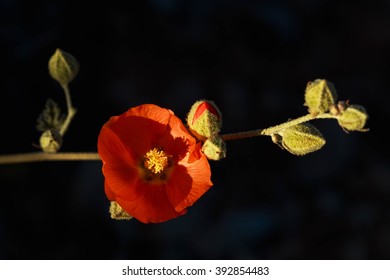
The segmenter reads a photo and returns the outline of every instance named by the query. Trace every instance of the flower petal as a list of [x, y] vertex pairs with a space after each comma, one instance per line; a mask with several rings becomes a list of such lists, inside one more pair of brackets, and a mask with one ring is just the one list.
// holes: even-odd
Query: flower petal
[[103, 173], [105, 177], [105, 190], [107, 197], [111, 200], [115, 200], [119, 197], [130, 201], [138, 198], [144, 192], [138, 184], [139, 180], [139, 173], [137, 169], [133, 167], [128, 168], [124, 167], [114, 166], [107, 164], [103, 166]]
[[[111, 128], [117, 135], [126, 146], [128, 150], [133, 153], [134, 158], [141, 159], [144, 154], [153, 146], [156, 138], [160, 135], [164, 134], [166, 127], [158, 122], [149, 119], [136, 116], [130, 116], [126, 117], [120, 118], [112, 125]], [[142, 134], [142, 140], [139, 138]]]
[[181, 160], [192, 152], [196, 143], [195, 139], [188, 131], [183, 124], [179, 118], [174, 115], [172, 115], [169, 121], [168, 128], [169, 126], [169, 133], [164, 134], [159, 140], [159, 144], [163, 147], [165, 152], [170, 155], [173, 155], [175, 161], [179, 161]]
[[154, 223], [163, 222], [177, 217], [186, 213], [185, 209], [181, 211], [175, 211], [168, 199], [167, 194], [165, 188], [166, 186], [162, 184], [143, 184], [139, 187], [143, 189], [142, 195], [135, 200], [131, 201], [121, 198], [117, 198], [117, 203], [129, 214], [138, 220], [144, 223]]
[[107, 197], [109, 201], [116, 201], [116, 196], [114, 192], [112, 191], [110, 186], [108, 185], [107, 180], [105, 180], [104, 185], [104, 190]]
[[104, 125], [101, 130], [98, 139], [98, 152], [104, 164], [110, 164], [116, 166], [133, 166], [135, 163], [135, 159], [132, 152], [128, 150], [127, 146], [121, 140], [112, 129], [108, 125]]
[[202, 153], [199, 159], [190, 163], [181, 162], [179, 166], [176, 166], [171, 175], [167, 188], [167, 194], [169, 199], [176, 211], [181, 211], [186, 208], [193, 205], [193, 203], [199, 199], [212, 185], [210, 167], [206, 157]]
[[[129, 109], [128, 111], [118, 116], [113, 117], [102, 127], [107, 127], [111, 129], [124, 144], [128, 151], [135, 158], [140, 159], [152, 146], [157, 144], [155, 143], [160, 136], [166, 134], [167, 126], [170, 118], [173, 114], [170, 110], [164, 109], [152, 104], [147, 104]], [[142, 135], [142, 141], [138, 138]]]
[[153, 104], [145, 104], [138, 106], [130, 109], [122, 115], [125, 116], [136, 116], [153, 120], [160, 123], [164, 125], [167, 125], [169, 121], [171, 115], [174, 115], [172, 111], [158, 106]]

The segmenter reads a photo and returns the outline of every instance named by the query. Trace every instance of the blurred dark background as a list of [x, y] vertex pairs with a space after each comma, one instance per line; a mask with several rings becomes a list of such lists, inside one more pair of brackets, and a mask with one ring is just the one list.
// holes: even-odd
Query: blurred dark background
[[389, 125], [390, 1], [340, 1], [336, 0], [260, 1], [160, 0], [111, 2], [0, 0], [0, 80], [1, 154], [36, 151], [33, 144], [38, 142], [39, 134], [35, 129], [36, 120], [48, 98], [54, 98], [66, 111], [64, 96], [59, 86], [48, 74], [47, 62], [57, 47], [73, 54], [80, 62], [80, 73], [70, 85], [74, 105], [78, 112], [65, 137], [62, 151], [95, 151], [100, 128], [110, 117], [142, 103], [152, 103], [172, 109], [183, 121], [193, 102], [202, 98], [214, 100], [224, 114], [224, 133], [268, 127], [305, 114], [308, 110], [303, 106], [303, 94], [308, 81], [323, 77], [334, 83], [340, 99], [365, 106], [370, 116], [368, 133], [354, 132], [347, 134], [332, 120], [313, 121], [328, 141], [323, 149], [303, 157], [294, 156], [282, 150], [265, 137], [227, 142], [228, 154], [227, 159], [211, 163], [214, 186], [181, 217], [161, 224], [143, 224], [137, 221], [110, 220], [103, 184], [100, 162], [45, 162], [0, 166], [0, 259], [390, 259], [390, 166], [387, 129]]

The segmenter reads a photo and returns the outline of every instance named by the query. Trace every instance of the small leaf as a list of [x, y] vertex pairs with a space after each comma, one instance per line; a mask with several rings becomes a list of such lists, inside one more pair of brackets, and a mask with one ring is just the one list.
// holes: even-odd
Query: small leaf
[[299, 124], [286, 129], [280, 132], [279, 135], [282, 137], [281, 142], [282, 147], [291, 153], [295, 155], [305, 155], [312, 152], [316, 151], [320, 149], [324, 146], [326, 142], [324, 138], [318, 129], [314, 126], [308, 123], [302, 123], [304, 124]]
[[52, 56], [49, 60], [48, 66], [49, 68], [49, 72], [52, 78], [59, 82], [62, 86], [66, 85], [74, 79], [77, 74], [79, 70], [79, 64], [75, 57], [69, 53], [65, 52], [60, 49], [56, 49], [55, 53]]
[[41, 113], [37, 119], [37, 123], [36, 128], [37, 130], [42, 132], [47, 130], [54, 129], [59, 130], [63, 123], [65, 118], [64, 115], [61, 115], [61, 111], [56, 102], [49, 98], [46, 102], [44, 110]]
[[337, 96], [335, 88], [333, 84], [324, 79], [316, 79], [315, 81], [309, 82], [306, 88], [305, 95], [305, 101], [304, 105], [308, 107], [309, 113], [313, 115], [320, 114], [328, 112], [332, 105], [334, 105], [337, 101]]

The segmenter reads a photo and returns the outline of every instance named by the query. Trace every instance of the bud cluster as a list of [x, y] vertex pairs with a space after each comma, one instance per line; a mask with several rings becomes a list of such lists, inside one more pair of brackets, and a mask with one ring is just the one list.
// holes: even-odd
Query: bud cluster
[[56, 153], [60, 150], [63, 140], [63, 136], [73, 117], [76, 112], [76, 109], [72, 107], [68, 84], [75, 78], [79, 70], [79, 63], [74, 56], [58, 48], [57, 48], [54, 53], [50, 58], [48, 64], [48, 68], [50, 76], [59, 83], [64, 91], [66, 99], [68, 110], [66, 118], [61, 114], [61, 111], [57, 103], [50, 99], [46, 103], [45, 108], [39, 116], [37, 120], [37, 129], [42, 132], [39, 141], [40, 146], [43, 152], [48, 153]]
[[337, 96], [334, 84], [323, 79], [319, 79], [309, 82], [306, 88], [305, 95], [305, 101], [304, 105], [307, 106], [310, 114], [315, 116], [319, 114], [329, 113], [335, 116], [340, 126], [346, 131], [367, 131], [364, 127], [368, 118], [368, 114], [363, 106], [354, 104], [350, 105], [348, 101], [337, 101]]
[[203, 142], [202, 150], [208, 159], [213, 160], [219, 160], [226, 157], [226, 145], [224, 140], [220, 137], [219, 133], [221, 129], [222, 125], [222, 119], [220, 111], [213, 101], [205, 100], [199, 100], [193, 104], [188, 114], [187, 119], [187, 124], [190, 131], [194, 136], [197, 140]]
[[357, 105], [350, 105], [348, 101], [337, 101], [338, 97], [333, 83], [323, 79], [317, 79], [308, 83], [305, 92], [305, 101], [304, 105], [308, 107], [309, 115], [298, 122], [288, 122], [277, 127], [278, 129], [270, 134], [272, 141], [291, 153], [295, 155], [304, 155], [319, 150], [325, 145], [326, 141], [318, 129], [312, 125], [305, 122], [318, 118], [332, 118], [336, 119], [341, 127], [346, 131], [367, 131], [364, 127], [368, 118], [367, 112], [363, 106]]

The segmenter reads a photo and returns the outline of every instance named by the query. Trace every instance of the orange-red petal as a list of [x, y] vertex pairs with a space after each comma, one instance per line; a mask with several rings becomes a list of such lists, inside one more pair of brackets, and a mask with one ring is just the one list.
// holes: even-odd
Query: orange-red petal
[[114, 122], [112, 121], [119, 118], [113, 116], [108, 123], [103, 126], [100, 132], [98, 140], [98, 152], [104, 164], [108, 163], [109, 164], [115, 166], [133, 166], [136, 159], [133, 154], [128, 148], [127, 143], [122, 141], [110, 126], [110, 122]]
[[116, 201], [126, 212], [140, 221], [146, 223], [154, 223], [163, 222], [177, 217], [186, 213], [186, 210], [176, 211], [171, 204], [167, 197], [166, 186], [162, 184], [144, 184], [141, 182], [139, 182], [140, 188], [144, 188], [143, 189], [142, 195], [135, 200], [128, 200], [118, 197]]
[[172, 172], [167, 188], [168, 197], [176, 211], [180, 211], [192, 205], [196, 201], [212, 186], [210, 166], [206, 157], [199, 151], [197, 160], [194, 160], [190, 163], [182, 161]]
[[168, 125], [169, 133], [165, 133], [159, 140], [159, 145], [164, 148], [165, 153], [172, 155], [175, 160], [177, 161], [181, 160], [190, 154], [193, 150], [196, 143], [196, 140], [190, 135], [188, 131], [184, 126], [180, 119], [173, 114], [170, 118]]
[[[186, 213], [186, 208], [190, 206], [212, 186], [210, 168], [207, 159], [201, 151], [201, 147], [187, 130], [179, 118], [174, 115], [172, 111], [150, 104], [146, 104], [131, 109], [119, 116], [113, 117], [102, 127], [98, 141], [98, 151], [103, 163], [102, 171], [105, 177], [105, 192], [109, 200], [114, 200], [127, 212], [135, 218], [145, 223], [152, 222], [162, 222], [177, 217]], [[143, 178], [142, 165], [143, 156], [150, 150], [157, 147], [162, 148], [168, 155], [172, 156], [172, 170], [165, 183], [148, 182]]]
[[[165, 109], [157, 115], [158, 119], [153, 119], [146, 117], [139, 116], [139, 110], [134, 110], [130, 109], [130, 110], [107, 124], [115, 133], [125, 145], [128, 152], [133, 154], [137, 158], [142, 157], [156, 142], [162, 135], [166, 134], [167, 126], [171, 115], [169, 111]], [[145, 113], [153, 115], [150, 110]]]

